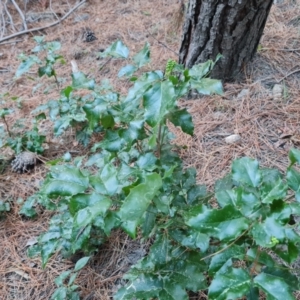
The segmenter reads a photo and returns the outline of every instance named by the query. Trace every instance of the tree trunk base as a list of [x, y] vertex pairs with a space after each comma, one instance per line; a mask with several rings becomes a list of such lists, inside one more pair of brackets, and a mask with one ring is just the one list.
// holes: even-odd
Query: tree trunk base
[[179, 56], [179, 62], [190, 68], [195, 64], [207, 61], [209, 59], [215, 59], [218, 54], [222, 54], [223, 57], [218, 62], [212, 72], [211, 77], [228, 81], [235, 80], [242, 68], [252, 59], [255, 54], [267, 20], [273, 1], [272, 0], [190, 0], [183, 30], [183, 36]]

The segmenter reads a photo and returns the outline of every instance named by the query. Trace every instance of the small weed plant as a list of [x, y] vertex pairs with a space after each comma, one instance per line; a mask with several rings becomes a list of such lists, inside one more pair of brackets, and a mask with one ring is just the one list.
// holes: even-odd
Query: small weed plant
[[[116, 228], [121, 228], [133, 239], [139, 235], [153, 241], [148, 254], [129, 270], [124, 278], [129, 282], [115, 294], [114, 299], [136, 299], [187, 300], [191, 292], [204, 291], [209, 299], [219, 300], [245, 297], [252, 300], [259, 299], [259, 294], [264, 293], [267, 299], [295, 299], [292, 292], [299, 288], [299, 281], [290, 265], [296, 260], [299, 254], [299, 241], [298, 226], [294, 221], [294, 216], [300, 215], [300, 174], [294, 166], [300, 163], [300, 152], [292, 149], [289, 155], [290, 164], [285, 175], [274, 169], [260, 168], [257, 161], [249, 158], [238, 159], [233, 162], [231, 174], [216, 182], [214, 193], [208, 193], [205, 186], [196, 184], [196, 170], [192, 168], [185, 169], [176, 151], [178, 147], [171, 143], [173, 135], [168, 128], [169, 122], [179, 127], [186, 133], [192, 135], [194, 128], [191, 117], [187, 110], [177, 106], [177, 100], [186, 95], [192, 89], [204, 94], [222, 93], [221, 82], [207, 77], [215, 62], [209, 61], [195, 66], [188, 70], [174, 61], [168, 61], [165, 71], [150, 71], [136, 76], [149, 61], [150, 52], [148, 43], [134, 57], [129, 57], [129, 49], [118, 40], [100, 56], [126, 59], [130, 62], [120, 70], [118, 77], [124, 77], [132, 83], [127, 95], [121, 95], [105, 83], [100, 86], [79, 71], [72, 74], [72, 84], [61, 91], [59, 99], [38, 108], [37, 113], [48, 115], [54, 122], [54, 131], [58, 136], [71, 126], [77, 129], [77, 137], [87, 146], [93, 133], [103, 132], [103, 138], [91, 146], [91, 156], [75, 158], [73, 162], [53, 165], [43, 183], [39, 192], [27, 199], [20, 213], [34, 217], [34, 207], [36, 203], [56, 212], [50, 222], [48, 231], [40, 236], [37, 243], [28, 250], [30, 256], [40, 254], [44, 268], [52, 255], [59, 250], [66, 258], [79, 250], [87, 256], [78, 262], [73, 273], [68, 270], [55, 280], [58, 287], [51, 299], [79, 299], [74, 282], [77, 271], [87, 263], [88, 259]], [[75, 92], [82, 89], [91, 91], [83, 97], [77, 96]]]

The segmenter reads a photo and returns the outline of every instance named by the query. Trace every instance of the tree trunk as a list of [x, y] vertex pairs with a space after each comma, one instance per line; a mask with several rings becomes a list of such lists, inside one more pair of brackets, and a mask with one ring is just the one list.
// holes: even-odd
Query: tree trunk
[[209, 59], [215, 59], [218, 54], [222, 54], [223, 58], [219, 60], [212, 72], [211, 77], [228, 81], [234, 80], [241, 70], [244, 65], [252, 59], [256, 51], [265, 26], [268, 15], [272, 6], [273, 0], [189, 0], [189, 4], [183, 30], [183, 36], [179, 56], [179, 62], [189, 68], [195, 64], [203, 62]]

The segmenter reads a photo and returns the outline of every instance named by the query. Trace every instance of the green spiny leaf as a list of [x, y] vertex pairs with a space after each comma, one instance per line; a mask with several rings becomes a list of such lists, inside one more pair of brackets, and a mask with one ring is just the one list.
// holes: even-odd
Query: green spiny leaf
[[268, 274], [262, 273], [259, 274], [259, 275], [254, 278], [254, 281], [255, 285], [262, 289], [267, 295], [268, 299], [276, 299], [295, 300], [295, 298], [290, 290], [290, 288], [287, 284], [282, 278]]
[[233, 180], [234, 180], [243, 184], [246, 184], [253, 187], [257, 187], [260, 184], [261, 180], [261, 173], [259, 169], [258, 161], [245, 157], [244, 158], [238, 159], [233, 162], [232, 167], [232, 174]]
[[150, 43], [146, 42], [142, 50], [139, 52], [134, 56], [133, 55], [133, 60], [138, 69], [139, 68], [140, 68], [146, 64], [150, 61], [150, 53], [149, 44]]
[[249, 274], [245, 270], [236, 268], [230, 267], [223, 272], [218, 272], [214, 277], [209, 288], [209, 292], [208, 293], [209, 299], [219, 300], [232, 299], [236, 299], [246, 295], [250, 288], [251, 282], [251, 278]]
[[148, 207], [156, 194], [163, 184], [161, 178], [158, 174], [154, 173], [146, 176], [144, 182], [133, 188], [131, 190], [129, 194], [125, 199], [123, 203], [119, 212], [119, 216], [121, 220], [126, 221], [136, 221], [140, 219], [145, 212]]
[[208, 234], [217, 238], [221, 240], [231, 240], [237, 238], [242, 232], [248, 228], [248, 220], [244, 217], [241, 214], [238, 210], [231, 205], [228, 205], [223, 208], [218, 210], [216, 209], [207, 209], [207, 207], [203, 205], [198, 206], [194, 207], [189, 211], [184, 214], [185, 222], [190, 227], [200, 231], [200, 232]]
[[177, 126], [181, 127], [182, 131], [192, 136], [194, 131], [194, 126], [193, 124], [191, 115], [189, 114], [185, 108], [180, 110], [177, 109], [169, 114], [168, 117], [169, 120], [176, 126]]
[[151, 87], [146, 92], [143, 97], [144, 101], [145, 113], [145, 118], [148, 124], [153, 127], [159, 123], [161, 123], [169, 112], [169, 111], [173, 109], [175, 104], [175, 93], [173, 85], [168, 81], [165, 81], [156, 83]]
[[128, 48], [120, 41], [119, 40], [115, 42], [102, 53], [99, 54], [100, 57], [104, 57], [111, 56], [117, 58], [128, 58], [129, 52]]

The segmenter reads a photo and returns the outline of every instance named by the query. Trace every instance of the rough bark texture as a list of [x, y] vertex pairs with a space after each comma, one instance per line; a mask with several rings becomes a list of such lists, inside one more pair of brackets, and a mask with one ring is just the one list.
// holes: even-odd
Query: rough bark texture
[[272, 6], [273, 0], [189, 0], [189, 4], [183, 30], [183, 37], [179, 55], [179, 62], [189, 68], [197, 63], [203, 62], [209, 59], [215, 59], [219, 52], [224, 57], [217, 63], [210, 77], [221, 79], [228, 81], [235, 79], [244, 65], [252, 59], [256, 51], [265, 26], [268, 15]]

